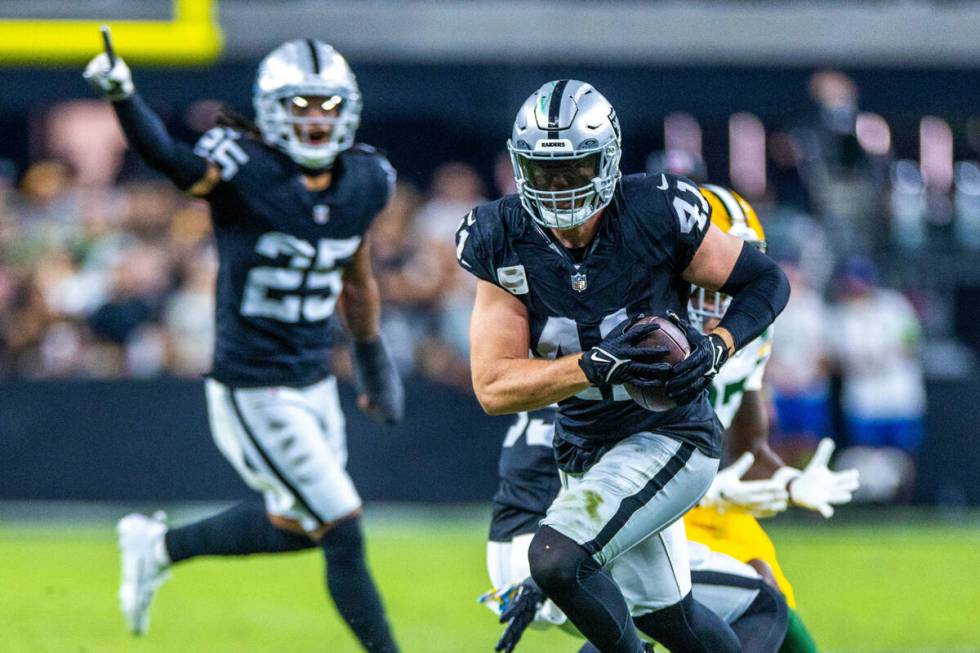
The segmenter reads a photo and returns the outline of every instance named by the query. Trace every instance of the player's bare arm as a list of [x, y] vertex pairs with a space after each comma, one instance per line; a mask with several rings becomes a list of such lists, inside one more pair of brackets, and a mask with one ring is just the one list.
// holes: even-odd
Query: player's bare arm
[[564, 356], [553, 360], [529, 359], [529, 322], [526, 308], [518, 299], [506, 291], [482, 279], [478, 283], [470, 330], [472, 378], [477, 399], [488, 414], [497, 415], [531, 410], [549, 405], [586, 389], [590, 384], [579, 364], [580, 354]]
[[372, 271], [369, 243], [365, 241], [357, 250], [344, 272], [344, 285], [338, 301], [338, 309], [353, 339], [352, 353], [359, 408], [378, 421], [393, 424], [401, 421], [404, 414], [404, 388], [392, 358], [380, 334], [380, 315], [381, 305], [379, 287]]
[[747, 452], [752, 453], [754, 457], [754, 463], [742, 478], [746, 480], [770, 479], [776, 471], [785, 466], [785, 462], [769, 447], [769, 419], [765, 399], [761, 391], [751, 390], [744, 393], [741, 404], [726, 434], [729, 456], [734, 459]]
[[[729, 235], [714, 225], [711, 225], [695, 255], [682, 275], [684, 279], [694, 285], [714, 290], [721, 288], [729, 278], [744, 244], [742, 239]], [[729, 353], [733, 353], [735, 348], [731, 333], [723, 327], [717, 327], [710, 332], [718, 334], [729, 348]]]
[[743, 240], [724, 232], [712, 223], [682, 276], [686, 281], [711, 290], [718, 290], [732, 297], [732, 302], [719, 324], [705, 337], [696, 329], [684, 324], [692, 349], [688, 357], [675, 366], [665, 386], [667, 396], [679, 403], [687, 403], [695, 399], [709, 384], [720, 368], [731, 355], [762, 334], [786, 305], [789, 295], [789, 282], [776, 263], [754, 247], [746, 246]]
[[377, 339], [379, 329], [381, 304], [379, 288], [371, 267], [370, 244], [366, 241], [360, 246], [345, 270], [343, 277], [343, 288], [338, 301], [338, 309], [345, 322], [348, 330], [355, 341], [367, 341]]
[[720, 336], [732, 353], [757, 337], [770, 325], [785, 306], [789, 296], [789, 281], [776, 263], [754, 247], [746, 246], [743, 240], [724, 232], [712, 224], [682, 277], [693, 284], [713, 290], [720, 290], [733, 297], [732, 303], [721, 323], [711, 331]]

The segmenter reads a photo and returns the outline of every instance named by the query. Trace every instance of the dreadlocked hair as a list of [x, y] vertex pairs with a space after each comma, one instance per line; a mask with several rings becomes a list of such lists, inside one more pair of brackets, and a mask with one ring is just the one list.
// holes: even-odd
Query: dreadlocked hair
[[215, 120], [216, 126], [229, 127], [235, 129], [251, 137], [261, 140], [262, 136], [260, 131], [254, 121], [244, 116], [227, 106], [222, 106]]

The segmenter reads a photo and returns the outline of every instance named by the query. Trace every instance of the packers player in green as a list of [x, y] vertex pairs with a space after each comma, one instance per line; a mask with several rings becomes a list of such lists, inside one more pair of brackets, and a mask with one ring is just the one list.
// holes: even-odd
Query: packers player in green
[[[789, 628], [780, 653], [812, 653], [818, 649], [796, 611], [795, 594], [776, 557], [774, 546], [757, 519], [774, 515], [793, 505], [816, 511], [828, 518], [834, 513], [833, 506], [849, 502], [859, 483], [857, 470], [831, 471], [827, 465], [835, 445], [828, 437], [822, 440], [809, 464], [802, 470], [787, 466], [769, 446], [768, 407], [762, 389], [765, 367], [771, 352], [772, 332], [771, 328], [735, 354], [714, 378], [710, 393], [712, 404], [726, 431], [726, 450], [731, 464], [720, 471], [702, 501], [684, 517], [688, 539], [747, 563], [778, 585], [791, 609]], [[716, 226], [764, 250], [767, 244], [762, 226], [752, 206], [735, 192], [715, 185], [704, 185], [699, 188], [712, 207], [711, 220]], [[696, 288], [691, 298], [689, 312], [692, 322], [708, 332], [728, 309], [729, 299], [720, 293]]]

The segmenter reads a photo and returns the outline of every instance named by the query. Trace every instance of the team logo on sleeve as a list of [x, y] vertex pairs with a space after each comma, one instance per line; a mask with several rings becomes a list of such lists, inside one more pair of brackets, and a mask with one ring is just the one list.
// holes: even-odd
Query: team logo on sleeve
[[497, 279], [501, 287], [516, 295], [521, 295], [528, 294], [529, 290], [525, 269], [523, 265], [516, 265], [497, 268]]

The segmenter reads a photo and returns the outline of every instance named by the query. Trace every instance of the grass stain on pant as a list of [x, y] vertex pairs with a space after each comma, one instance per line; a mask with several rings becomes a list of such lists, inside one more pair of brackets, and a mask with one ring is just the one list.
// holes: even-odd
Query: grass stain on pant
[[601, 495], [594, 491], [589, 490], [584, 493], [584, 498], [585, 510], [590, 519], [596, 521], [600, 521], [599, 508], [604, 501]]

